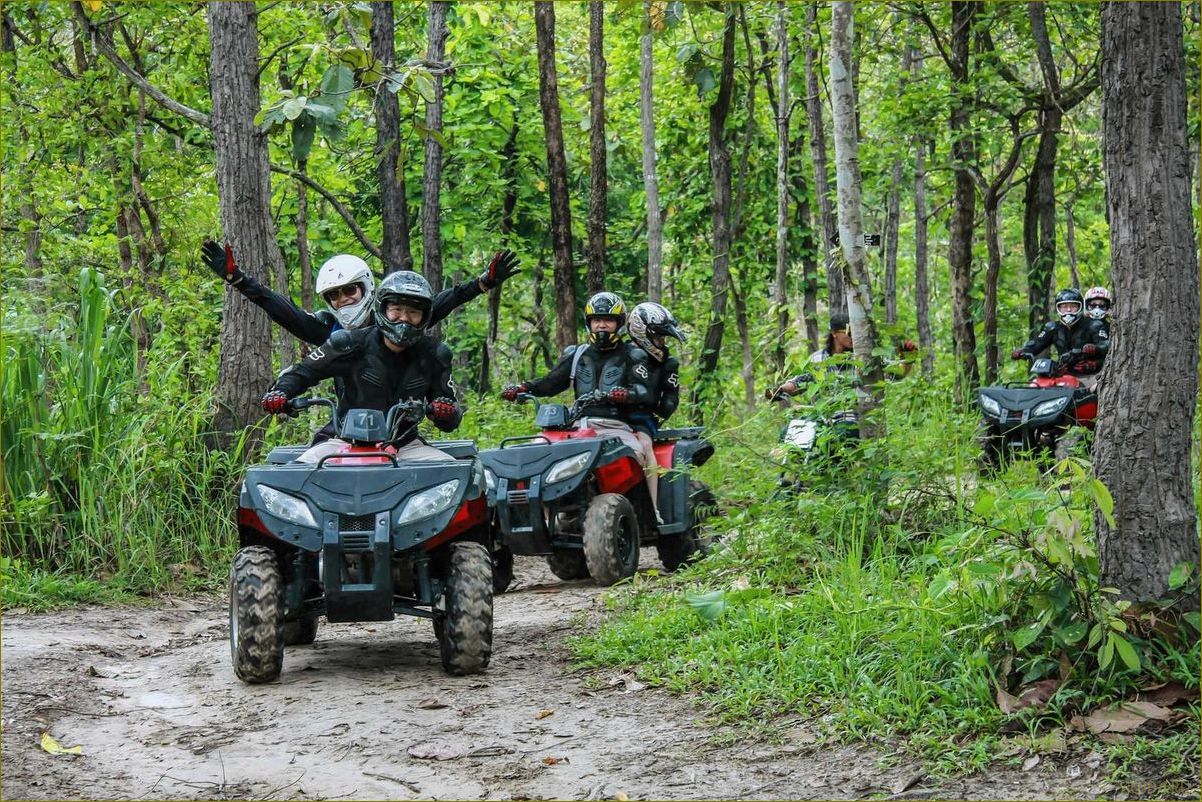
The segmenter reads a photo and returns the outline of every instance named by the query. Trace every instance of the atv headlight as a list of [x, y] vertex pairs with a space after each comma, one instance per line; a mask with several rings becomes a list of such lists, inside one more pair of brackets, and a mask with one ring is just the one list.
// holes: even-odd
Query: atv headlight
[[561, 481], [576, 475], [585, 469], [591, 459], [591, 452], [584, 452], [561, 460], [553, 464], [546, 474], [546, 481], [550, 483]]
[[271, 487], [259, 484], [258, 489], [266, 510], [276, 517], [298, 525], [319, 529], [318, 524], [306, 503], [301, 499]]
[[1032, 417], [1042, 417], [1047, 415], [1056, 414], [1064, 409], [1068, 401], [1068, 397], [1061, 397], [1055, 399], [1043, 402], [1034, 407], [1031, 414]]
[[1001, 417], [1001, 408], [997, 401], [988, 395], [981, 395], [979, 398], [981, 407], [985, 413], [994, 417]]
[[487, 492], [491, 494], [496, 492], [496, 477], [493, 471], [486, 467], [484, 470], [484, 479]]
[[460, 483], [460, 479], [454, 479], [411, 495], [406, 501], [397, 519], [397, 525], [401, 526], [431, 517], [448, 509], [455, 500]]

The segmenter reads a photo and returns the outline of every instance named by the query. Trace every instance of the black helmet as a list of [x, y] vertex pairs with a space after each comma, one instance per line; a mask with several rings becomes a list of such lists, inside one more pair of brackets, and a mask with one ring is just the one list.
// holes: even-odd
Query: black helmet
[[[433, 296], [429, 283], [419, 274], [412, 271], [397, 271], [387, 276], [376, 289], [376, 296], [373, 312], [374, 321], [387, 339], [399, 345], [406, 345], [415, 342], [424, 334], [429, 322]], [[422, 321], [417, 324], [390, 321], [384, 313], [388, 304], [399, 302], [421, 309], [423, 313]]]
[[664, 362], [668, 354], [664, 344], [664, 338], [671, 335], [684, 343], [685, 337], [670, 311], [660, 304], [652, 302], [639, 303], [631, 312], [627, 326], [632, 340], [659, 362]]
[[626, 321], [626, 307], [621, 298], [612, 292], [601, 292], [590, 297], [585, 306], [585, 314], [586, 326], [594, 317], [605, 317], [618, 319], [619, 330], [615, 333], [604, 332], [594, 333], [589, 325], [589, 342], [602, 349], [614, 348], [620, 340]]
[[1059, 291], [1055, 298], [1055, 310], [1061, 321], [1067, 327], [1071, 327], [1081, 318], [1084, 307], [1084, 298], [1077, 288], [1070, 288]]

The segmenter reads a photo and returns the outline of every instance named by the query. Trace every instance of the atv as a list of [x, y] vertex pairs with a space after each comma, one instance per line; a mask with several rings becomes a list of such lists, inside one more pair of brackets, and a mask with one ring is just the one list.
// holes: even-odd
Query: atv
[[[771, 456], [778, 461], [782, 468], [775, 495], [800, 493], [823, 478], [836, 475], [840, 464], [860, 440], [858, 411], [838, 408], [841, 399], [822, 399], [823, 403], [803, 403], [800, 411], [781, 429], [777, 447], [772, 450]], [[768, 398], [789, 405], [789, 397], [778, 389]], [[812, 374], [803, 374], [793, 379], [800, 384], [808, 384], [814, 381]]]
[[570, 408], [561, 404], [541, 404], [533, 395], [521, 393], [517, 400], [535, 403], [539, 434], [505, 438], [497, 448], [481, 452], [489, 504], [493, 508], [499, 540], [514, 555], [545, 556], [552, 573], [564, 580], [589, 578], [606, 587], [635, 573], [641, 545], [655, 545], [664, 567], [672, 572], [707, 552], [710, 544], [703, 531], [703, 520], [716, 511], [716, 500], [707, 485], [689, 476], [690, 467], [703, 465], [713, 454], [713, 445], [703, 437], [702, 427], [660, 430], [654, 449], [661, 469], [658, 508], [663, 523], [657, 523], [646, 486], [642, 466], [633, 451], [618, 438], [601, 436], [595, 428], [574, 426], [589, 398], [581, 397]]
[[978, 402], [982, 411], [984, 432], [983, 441], [982, 470], [995, 471], [1019, 452], [1032, 451], [1059, 459], [1067, 456], [1069, 441], [1064, 435], [1073, 425], [1093, 429], [1097, 411], [1097, 394], [1083, 385], [1078, 378], [1068, 373], [1068, 366], [1046, 357], [1034, 360], [1030, 369], [1031, 380], [1027, 383], [1008, 383], [1002, 386], [981, 388], [978, 392]]
[[235, 555], [229, 581], [230, 643], [234, 672], [245, 683], [274, 681], [281, 672], [285, 645], [313, 643], [320, 615], [330, 622], [391, 621], [397, 613], [432, 619], [444, 670], [453, 674], [477, 673], [487, 667], [491, 655], [493, 606], [492, 539], [481, 465], [471, 441], [444, 441], [433, 444], [455, 458], [444, 461], [404, 461], [393, 444], [411, 432], [427, 411], [424, 401], [402, 401], [389, 410], [351, 409], [340, 420], [332, 400], [304, 398], [290, 401], [290, 414], [317, 405], [329, 406], [338, 437], [349, 442], [340, 452], [322, 457], [317, 463], [297, 461], [306, 446], [274, 448], [264, 464], [248, 467], [241, 489], [237, 517], [240, 550]]

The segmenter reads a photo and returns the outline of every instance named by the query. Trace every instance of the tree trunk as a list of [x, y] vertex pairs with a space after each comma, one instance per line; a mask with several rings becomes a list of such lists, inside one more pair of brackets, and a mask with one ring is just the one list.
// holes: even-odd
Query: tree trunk
[[731, 292], [735, 305], [736, 326], [740, 339], [742, 358], [742, 367], [740, 373], [745, 389], [745, 404], [749, 412], [754, 410], [757, 396], [755, 388], [754, 373], [754, 357], [751, 342], [745, 298], [740, 292], [736, 278], [732, 275], [731, 284]]
[[[244, 271], [264, 284], [282, 259], [270, 210], [271, 195], [266, 137], [253, 122], [259, 108], [257, 7], [251, 2], [211, 2], [207, 8], [211, 45], [210, 73], [212, 104], [211, 115], [222, 228]], [[259, 421], [262, 415], [257, 401], [272, 381], [271, 325], [267, 316], [240, 293], [227, 289], [224, 300], [213, 444], [224, 449], [233, 445], [239, 431]], [[251, 453], [262, 435], [257, 425], [250, 434]]]
[[901, 158], [895, 158], [892, 163], [890, 185], [888, 195], [885, 228], [885, 256], [883, 289], [886, 323], [890, 326], [897, 324], [897, 259], [900, 222], [900, 189], [903, 176]]
[[777, 192], [776, 245], [776, 273], [773, 291], [773, 302], [776, 308], [775, 364], [778, 373], [784, 371], [788, 322], [787, 287], [788, 265], [788, 221], [789, 189], [788, 175], [790, 104], [789, 91], [788, 8], [784, 0], [778, 0], [776, 17], [777, 65], [777, 95], [776, 112], [777, 158], [776, 188]]
[[1027, 182], [1024, 200], [1023, 243], [1027, 263], [1028, 307], [1028, 327], [1033, 333], [1048, 320], [1055, 265], [1056, 238], [1055, 171], [1059, 129], [1063, 116], [1059, 108], [1052, 106], [1041, 109], [1039, 114], [1040, 136], [1035, 158]]
[[[427, 135], [424, 145], [424, 164], [422, 202], [423, 274], [437, 294], [444, 286], [442, 246], [440, 230], [440, 213], [442, 158], [442, 147], [435, 135]], [[428, 46], [427, 61], [436, 66], [432, 80], [434, 100], [426, 105], [426, 129], [441, 134], [443, 126], [442, 121], [444, 90], [441, 66], [445, 58], [447, 2], [443, 0], [430, 0], [428, 14]], [[437, 339], [441, 339], [440, 326], [435, 326], [430, 333]]]
[[996, 383], [998, 372], [997, 308], [998, 286], [1001, 263], [999, 213], [1000, 197], [995, 193], [987, 191], [984, 201], [988, 259], [985, 278], [984, 295], [984, 319], [986, 383], [991, 385]]
[[823, 235], [820, 242], [820, 251], [826, 255], [825, 260], [828, 294], [828, 311], [830, 315], [847, 313], [842, 271], [833, 261], [830, 254], [831, 242], [837, 232], [837, 225], [832, 206], [828, 176], [826, 144], [823, 120], [823, 105], [820, 98], [818, 72], [816, 68], [817, 54], [815, 43], [817, 35], [817, 5], [812, 3], [807, 6], [805, 61], [805, 73], [807, 92], [806, 106], [810, 130], [810, 142], [816, 190]]
[[1068, 256], [1072, 286], [1080, 288], [1081, 284], [1079, 276], [1075, 237], [1074, 203], [1065, 204], [1066, 249]]
[[599, 0], [592, 0], [589, 5], [590, 17], [589, 49], [591, 78], [590, 107], [590, 188], [588, 221], [588, 263], [586, 275], [586, 286], [590, 294], [603, 291], [605, 283], [607, 178], [607, 156], [605, 136], [605, 105], [606, 63], [604, 55], [604, 3]]
[[[502, 201], [501, 234], [502, 246], [508, 246], [510, 237], [514, 227], [517, 199], [517, 137], [519, 128], [516, 110], [513, 116], [513, 126], [502, 152], [502, 166], [504, 186]], [[480, 382], [480, 394], [488, 394], [491, 386], [491, 363], [496, 354], [499, 323], [501, 288], [497, 287], [490, 290], [488, 294], [488, 324], [486, 346], [482, 352]], [[541, 293], [536, 302], [541, 309]]]
[[647, 17], [648, 26], [640, 41], [640, 115], [642, 138], [642, 167], [647, 209], [647, 240], [648, 244], [647, 293], [650, 301], [661, 302], [663, 293], [662, 256], [662, 217], [659, 205], [659, 196], [656, 166], [655, 129], [653, 102], [653, 33], [649, 23], [651, 5], [650, 0], [644, 0], [644, 12]]
[[873, 351], [879, 341], [872, 313], [871, 281], [866, 262], [862, 220], [861, 183], [856, 126], [856, 104], [851, 72], [854, 17], [854, 2], [839, 1], [833, 4], [832, 29], [829, 69], [831, 84], [840, 242], [844, 260], [848, 314], [855, 355], [860, 364], [862, 385], [867, 392], [860, 399], [860, 431], [863, 438], [872, 439], [883, 435], [883, 427], [869, 415], [880, 402], [883, 371], [881, 360]]
[[[928, 144], [920, 134], [916, 134], [913, 139], [915, 172], [914, 186], [915, 252], [915, 298], [916, 320], [920, 347], [923, 351], [922, 368], [924, 376], [931, 377], [934, 365], [934, 353], [929, 310], [928, 255], [928, 217], [926, 205], [926, 185], [925, 152]], [[916, 45], [911, 45], [911, 78], [915, 83], [921, 79], [922, 54]]]
[[965, 403], [979, 383], [979, 368], [977, 360], [971, 298], [972, 284], [972, 247], [976, 198], [976, 190], [970, 167], [976, 164], [977, 156], [971, 117], [972, 89], [969, 79], [969, 40], [977, 3], [960, 1], [952, 3], [953, 32], [952, 37], [953, 81], [956, 94], [950, 116], [955, 182], [949, 237], [949, 265], [952, 287], [952, 309], [953, 343], [956, 362], [956, 394], [958, 402]]
[[577, 311], [575, 287], [575, 273], [572, 262], [571, 243], [571, 222], [566, 163], [558, 91], [555, 42], [555, 20], [554, 3], [545, 0], [535, 3], [535, 18], [539, 71], [540, 102], [542, 109], [546, 141], [551, 217], [553, 276], [556, 304], [556, 343], [560, 351], [577, 341], [576, 325]]
[[[1120, 597], [1142, 603], [1167, 596], [1171, 570], [1184, 561], [1199, 575], [1199, 541], [1191, 442], [1199, 389], [1199, 272], [1192, 224], [1181, 5], [1174, 3], [1110, 3], [1102, 5], [1102, 123], [1112, 266], [1117, 316], [1113, 340], [1100, 385], [1099, 419], [1094, 449], [1094, 471], [1114, 496], [1113, 528], [1100, 513], [1095, 516], [1102, 585], [1118, 589]], [[1184, 602], [1196, 610], [1197, 594]]]
[[[297, 210], [295, 222], [301, 289], [301, 302], [304, 309], [313, 309], [315, 298], [315, 285], [307, 234], [308, 222], [308, 209], [307, 186], [297, 179], [295, 186], [297, 197]], [[297, 166], [298, 172], [305, 174], [307, 170], [307, 161], [302, 161]]]
[[[395, 94], [380, 85], [376, 90], [374, 105], [376, 136], [377, 177], [380, 189], [380, 211], [382, 226], [382, 250], [385, 275], [400, 270], [411, 270], [413, 266], [405, 183], [403, 177], [404, 165], [400, 163], [400, 127], [398, 102]], [[372, 2], [371, 47], [373, 60], [390, 71], [395, 64], [393, 3], [389, 0]], [[441, 287], [434, 286], [436, 293]]]
[[[793, 192], [796, 205], [796, 224], [800, 233], [800, 256], [802, 264], [803, 282], [803, 292], [802, 315], [805, 322], [806, 335], [810, 351], [819, 349], [820, 333], [817, 311], [818, 289], [818, 273], [817, 256], [819, 252], [811, 206], [809, 200], [809, 191], [803, 169], [795, 169], [793, 175]], [[804, 147], [804, 135], [798, 135], [793, 144], [796, 165], [801, 163], [801, 152]]]
[[728, 2], [723, 4], [725, 16], [720, 77], [717, 96], [709, 108], [709, 162], [713, 187], [712, 220], [713, 264], [711, 291], [711, 312], [700, 360], [700, 376], [712, 377], [716, 369], [723, 337], [730, 278], [729, 264], [731, 240], [730, 218], [731, 208], [731, 160], [726, 141], [725, 129], [733, 91], [736, 13], [734, 3]]

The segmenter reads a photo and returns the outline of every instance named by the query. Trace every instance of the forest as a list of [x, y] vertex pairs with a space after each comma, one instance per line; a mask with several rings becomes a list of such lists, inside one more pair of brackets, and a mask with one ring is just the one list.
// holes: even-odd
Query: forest
[[[434, 289], [480, 285], [427, 335], [448, 346], [462, 422], [453, 434], [484, 450], [534, 430], [533, 409], [502, 400], [502, 389], [547, 375], [567, 348], [586, 342], [585, 302], [600, 291], [665, 306], [679, 324], [680, 404], [664, 426], [702, 426], [715, 455], [695, 472], [714, 492], [707, 555], [676, 571], [648, 568], [578, 602], [562, 665], [677, 694], [737, 737], [769, 741], [804, 724], [809, 742], [871, 744], [919, 762], [926, 777], [951, 778], [1008, 768], [1017, 778], [1058, 771], [1052, 786], [980, 789], [982, 794], [1196, 799], [1199, 773], [1199, 425], [1202, 18], [1199, 3], [753, 2], [414, 2], [9, 2], [0, 5], [3, 355], [0, 383], [0, 588], [6, 624], [92, 605], [149, 611], [173, 598], [209, 599], [217, 621], [240, 533], [235, 515], [245, 471], [278, 446], [307, 442], [324, 416], [270, 417], [259, 404], [279, 374], [315, 351], [209, 268], [201, 243], [225, 244], [242, 274], [313, 313], [330, 308], [316, 281], [321, 266], [340, 253], [364, 259], [377, 283], [399, 270], [418, 271]], [[1003, 404], [1062, 375], [1081, 375], [1092, 411], [1012, 440]], [[789, 432], [801, 419], [819, 421], [819, 446], [799, 463]], [[1090, 786], [1064, 785], [1064, 766], [1096, 753]], [[717, 786], [711, 793], [780, 798], [788, 786]], [[513, 250], [520, 270], [491, 282], [493, 253]], [[830, 422], [854, 409], [852, 442]], [[39, 794], [7, 773], [4, 793]], [[577, 792], [573, 786], [534, 787], [549, 798]], [[259, 793], [251, 787], [178, 793]], [[1100, 287], [1108, 315], [1091, 314]], [[661, 785], [647, 797], [685, 794]]]

